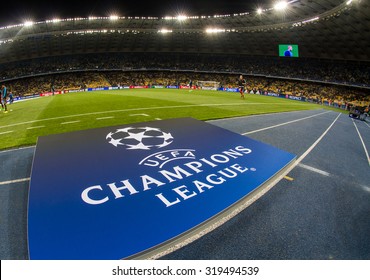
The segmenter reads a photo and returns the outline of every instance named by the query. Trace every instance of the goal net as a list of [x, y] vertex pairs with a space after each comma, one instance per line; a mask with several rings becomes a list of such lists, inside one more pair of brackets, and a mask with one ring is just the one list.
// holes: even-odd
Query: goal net
[[211, 90], [217, 90], [219, 88], [220, 84], [220, 82], [214, 81], [197, 81], [197, 85], [202, 89]]

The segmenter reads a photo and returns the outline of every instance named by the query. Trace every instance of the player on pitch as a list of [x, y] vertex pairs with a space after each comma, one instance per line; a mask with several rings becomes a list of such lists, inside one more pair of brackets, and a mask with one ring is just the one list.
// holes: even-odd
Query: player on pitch
[[1, 88], [1, 96], [0, 101], [4, 110], [4, 113], [8, 113], [7, 107], [6, 102], [7, 104], [7, 98], [8, 94], [7, 89], [4, 84], [3, 84]]
[[246, 80], [244, 79], [242, 75], [240, 75], [238, 81], [238, 86], [241, 97], [243, 99], [245, 98], [244, 95], [245, 88], [246, 84]]

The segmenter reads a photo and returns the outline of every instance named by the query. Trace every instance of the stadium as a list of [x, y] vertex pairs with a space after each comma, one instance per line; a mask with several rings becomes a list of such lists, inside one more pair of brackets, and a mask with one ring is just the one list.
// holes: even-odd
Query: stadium
[[[276, 3], [265, 1], [261, 7], [235, 13], [159, 16], [123, 16], [119, 15], [55, 18], [31, 21], [0, 27], [0, 78], [7, 91], [0, 114], [0, 194], [1, 200], [0, 259], [7, 260], [90, 258], [94, 259], [223, 260], [370, 260], [370, 160], [369, 156], [370, 138], [370, 43], [370, 4], [363, 0], [294, 0]], [[131, 195], [146, 197], [152, 185], [160, 187], [184, 177], [192, 178], [199, 192], [190, 194], [188, 190], [176, 188], [177, 199], [172, 200], [161, 193], [156, 195], [167, 208], [185, 204], [213, 191], [212, 187], [229, 180], [232, 166], [234, 174], [255, 171], [254, 166], [245, 169], [234, 164], [209, 174], [206, 183], [200, 183], [203, 167], [216, 168], [237, 158], [247, 157], [250, 151], [240, 145], [231, 150], [220, 148], [217, 154], [198, 158], [189, 146], [193, 142], [207, 150], [207, 144], [216, 149], [223, 138], [249, 139], [258, 147], [263, 144], [294, 155], [294, 159], [263, 182], [262, 187], [198, 226], [154, 245], [149, 245], [122, 257], [102, 256], [92, 250], [80, 255], [44, 255], [30, 252], [29, 213], [30, 184], [35, 185], [42, 142], [46, 139], [62, 138], [67, 142], [74, 138], [90, 147], [94, 141], [92, 131], [104, 131], [104, 141], [109, 141], [109, 148], [141, 149], [166, 148], [163, 154], [141, 155], [139, 165], [164, 167], [158, 174], [141, 179], [141, 185], [134, 180], [147, 175], [137, 174], [131, 164], [121, 165], [138, 177], [130, 180], [121, 177], [109, 178], [104, 173], [98, 184], [82, 191], [82, 199], [91, 204], [125, 204], [128, 198], [119, 193], [118, 182], [122, 182]], [[64, 181], [69, 182], [85, 174], [83, 159], [92, 164], [95, 159], [88, 156], [76, 159], [82, 169], [72, 170], [62, 162], [74, 162], [51, 149], [43, 157], [46, 162], [52, 161], [60, 172], [73, 172]], [[190, 124], [184, 130], [194, 131], [184, 136], [183, 145], [176, 150], [167, 150], [178, 137], [155, 124], [163, 121], [165, 128]], [[194, 161], [174, 166], [175, 175], [165, 168], [176, 159]], [[245, 80], [245, 98], [241, 98], [238, 83], [241, 74]], [[107, 192], [105, 199], [88, 196], [90, 190]], [[262, 165], [273, 164], [274, 149]], [[41, 180], [51, 175], [46, 164]], [[65, 214], [72, 218], [74, 214], [65, 203]], [[293, 49], [292, 57], [284, 57], [285, 49]], [[97, 165], [100, 171], [114, 162]], [[71, 149], [77, 153], [85, 148]]]

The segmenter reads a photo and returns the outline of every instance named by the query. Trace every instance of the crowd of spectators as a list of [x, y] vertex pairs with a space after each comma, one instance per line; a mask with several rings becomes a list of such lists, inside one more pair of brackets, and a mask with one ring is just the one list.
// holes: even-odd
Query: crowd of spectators
[[61, 72], [77, 70], [91, 70], [144, 69], [161, 69], [202, 71], [213, 72], [237, 72], [258, 75], [292, 78], [360, 86], [370, 87], [370, 63], [364, 62], [356, 62], [312, 59], [294, 58], [244, 56], [240, 55], [221, 55], [191, 54], [131, 53], [110, 53], [108, 54], [92, 54], [56, 57], [50, 57], [18, 62], [8, 63], [0, 65], [0, 79], [5, 80], [28, 76], [53, 72]]
[[[203, 73], [187, 71], [138, 71], [130, 70], [126, 71], [110, 71], [88, 72], [79, 72], [47, 75], [31, 77], [9, 81], [9, 87], [15, 96], [32, 95], [44, 92], [50, 92], [52, 87], [57, 91], [75, 90], [100, 87], [135, 86], [187, 86], [191, 79], [196, 86], [198, 81], [216, 81], [220, 83], [220, 87], [229, 88], [236, 88], [238, 75], [221, 73]], [[326, 101], [330, 103], [344, 104], [348, 103], [366, 106], [370, 103], [370, 89], [311, 82], [250, 76], [245, 76], [247, 83], [246, 89], [248, 93], [259, 94], [263, 94], [266, 92], [287, 94], [300, 97], [304, 97], [318, 103], [322, 103]]]
[[223, 87], [235, 87], [239, 73], [243, 73], [247, 79], [247, 90], [251, 93], [275, 92], [305, 97], [318, 102], [356, 103], [365, 104], [370, 104], [370, 65], [365, 62], [349, 62], [327, 61], [311, 59], [291, 59], [262, 57], [184, 54], [145, 54], [139, 53], [119, 54], [82, 55], [61, 57], [51, 57], [26, 61], [10, 63], [0, 65], [0, 78], [7, 83], [15, 95], [30, 95], [45, 92], [49, 92], [52, 86], [56, 90], [68, 90], [112, 86], [149, 85], [185, 85], [190, 81], [205, 80], [218, 81]]

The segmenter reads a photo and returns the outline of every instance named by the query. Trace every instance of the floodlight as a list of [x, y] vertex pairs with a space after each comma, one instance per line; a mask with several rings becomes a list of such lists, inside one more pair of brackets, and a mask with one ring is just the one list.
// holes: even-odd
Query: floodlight
[[349, 0], [345, 3], [348, 5], [350, 5], [352, 2], [352, 0]]
[[31, 21], [26, 21], [25, 23], [24, 21], [24, 26], [28, 26], [26, 27], [31, 26], [35, 23]]
[[117, 20], [119, 17], [116, 15], [112, 15], [108, 18], [111, 20]]
[[257, 9], [257, 14], [262, 14], [262, 9], [260, 8]]
[[283, 10], [287, 7], [288, 3], [284, 1], [280, 1], [282, 2], [279, 2], [274, 5], [274, 9], [279, 10]]
[[187, 16], [183, 15], [178, 15], [177, 18], [177, 20], [182, 21], [186, 20], [187, 18]]
[[56, 23], [61, 21], [61, 19], [55, 18], [51, 20], [53, 21], [51, 22]]
[[164, 28], [160, 30], [157, 31], [160, 33], [164, 34], [168, 33], [172, 33], [172, 30], [164, 29]]
[[226, 30], [224, 29], [212, 28], [208, 28], [207, 30], [206, 28], [206, 33], [217, 33], [226, 32]]

